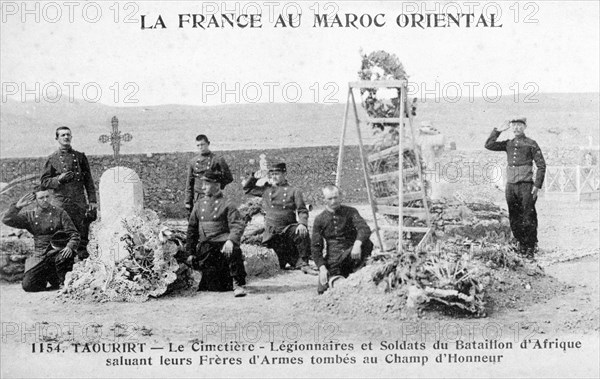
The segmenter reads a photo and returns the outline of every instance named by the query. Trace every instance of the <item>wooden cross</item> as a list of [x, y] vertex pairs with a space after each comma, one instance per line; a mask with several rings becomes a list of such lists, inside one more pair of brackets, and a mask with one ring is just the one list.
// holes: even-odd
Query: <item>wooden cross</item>
[[118, 120], [116, 116], [113, 116], [112, 120], [111, 118], [112, 131], [110, 135], [102, 135], [98, 138], [100, 143], [106, 143], [110, 142], [113, 150], [113, 155], [116, 165], [118, 165], [120, 160], [120, 156], [119, 156], [121, 141], [128, 142], [132, 140], [132, 135], [128, 133], [122, 134], [118, 129]]

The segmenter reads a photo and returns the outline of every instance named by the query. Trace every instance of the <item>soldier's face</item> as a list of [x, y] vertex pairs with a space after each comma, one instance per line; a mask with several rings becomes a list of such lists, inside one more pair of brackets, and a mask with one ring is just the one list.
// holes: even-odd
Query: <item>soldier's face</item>
[[196, 143], [198, 150], [201, 154], [207, 153], [210, 151], [209, 148], [209, 143], [204, 140], [199, 140], [201, 141], [197, 141]]
[[210, 182], [206, 180], [202, 180], [202, 189], [204, 194], [208, 196], [216, 194], [220, 189], [220, 183]]
[[327, 208], [333, 211], [337, 210], [341, 205], [341, 197], [339, 193], [339, 191], [324, 191], [324, 198], [325, 204]]
[[285, 175], [283, 172], [277, 171], [270, 171], [269, 174], [269, 178], [271, 182], [273, 185], [277, 185], [283, 183], [285, 180]]
[[49, 198], [50, 200], [49, 192], [47, 191], [38, 191], [36, 194], [36, 201], [38, 205], [42, 208], [48, 208], [50, 205]]
[[72, 137], [71, 131], [66, 129], [62, 129], [58, 131], [58, 135], [56, 138], [59, 144], [64, 147], [67, 147], [71, 145]]
[[513, 132], [515, 136], [520, 136], [524, 134], [524, 131], [526, 127], [526, 125], [522, 123], [518, 122], [519, 123], [511, 123], [512, 129], [513, 127]]

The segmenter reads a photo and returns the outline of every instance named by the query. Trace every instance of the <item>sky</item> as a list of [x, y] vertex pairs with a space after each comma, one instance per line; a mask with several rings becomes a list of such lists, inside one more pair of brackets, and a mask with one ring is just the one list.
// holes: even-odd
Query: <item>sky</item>
[[[0, 32], [0, 76], [2, 84], [2, 99], [49, 101], [78, 98], [110, 105], [129, 106], [171, 104], [208, 105], [265, 102], [309, 102], [324, 103], [344, 101], [348, 82], [356, 79], [361, 60], [359, 53], [381, 50], [396, 54], [404, 65], [416, 95], [426, 96], [508, 96], [518, 92], [524, 95], [540, 92], [599, 92], [599, 3], [595, 1], [567, 2], [410, 2], [278, 2], [274, 1], [228, 2], [39, 2], [2, 1], [2, 20]], [[477, 15], [494, 13], [500, 28], [400, 28], [395, 21], [399, 13], [467, 13], [471, 10]], [[262, 28], [204, 28], [178, 27], [178, 14], [208, 14], [212, 13], [262, 13]], [[386, 26], [362, 28], [313, 27], [314, 13], [371, 15], [384, 14]], [[301, 9], [300, 27], [277, 28], [271, 15], [295, 13]], [[141, 15], [145, 15], [145, 26], [153, 25], [160, 14], [167, 28], [141, 29]]]

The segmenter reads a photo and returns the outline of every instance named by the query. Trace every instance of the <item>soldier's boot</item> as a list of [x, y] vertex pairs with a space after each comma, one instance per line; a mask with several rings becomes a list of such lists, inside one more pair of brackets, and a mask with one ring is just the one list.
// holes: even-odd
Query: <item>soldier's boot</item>
[[243, 297], [247, 295], [246, 288], [245, 290], [245, 285], [241, 285], [235, 280], [234, 279], [233, 287], [234, 297]]
[[318, 277], [317, 283], [318, 281], [317, 291], [319, 295], [323, 294], [328, 288], [328, 283], [322, 284]]
[[536, 247], [534, 246], [535, 247], [530, 247], [526, 249], [525, 256], [526, 259], [533, 261], [535, 260], [535, 255], [537, 251]]

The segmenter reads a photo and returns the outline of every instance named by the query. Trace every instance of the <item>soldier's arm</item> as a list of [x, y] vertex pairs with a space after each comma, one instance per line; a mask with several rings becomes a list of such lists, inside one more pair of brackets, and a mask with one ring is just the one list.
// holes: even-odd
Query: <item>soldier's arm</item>
[[294, 192], [294, 200], [297, 214], [298, 222], [303, 225], [308, 226], [308, 220], [309, 214], [308, 210], [304, 201], [302, 192], [297, 188]]
[[228, 165], [224, 159], [220, 157], [221, 175], [222, 173], [221, 185], [221, 189], [223, 189], [229, 184], [233, 182], [233, 176]]
[[89, 203], [97, 203], [96, 191], [88, 159], [84, 153], [82, 153], [81, 158], [82, 162], [81, 162], [83, 177], [84, 175], [84, 183]]
[[241, 242], [240, 241], [245, 229], [245, 223], [238, 209], [231, 203], [227, 207], [227, 212], [228, 224], [230, 232], [228, 238], [231, 241], [235, 244], [239, 246]]
[[42, 189], [54, 189], [58, 188], [61, 184], [58, 179], [58, 175], [56, 171], [51, 162], [49, 157], [45, 164], [41, 178], [41, 185]]
[[262, 197], [265, 191], [265, 190], [270, 186], [266, 185], [262, 187], [257, 187], [256, 184], [258, 180], [258, 179], [253, 176], [255, 175], [251, 175], [243, 181], [243, 190], [245, 194], [247, 194], [258, 197]]
[[186, 250], [188, 255], [195, 255], [195, 246], [197, 245], [199, 236], [198, 227], [198, 219], [196, 213], [196, 207], [194, 207], [189, 218], [187, 233]]
[[193, 206], [193, 197], [194, 185], [195, 179], [193, 171], [193, 165], [189, 163], [188, 168], [187, 177], [186, 181], [185, 198], [185, 205], [188, 206]]
[[536, 165], [537, 169], [536, 178], [534, 184], [539, 190], [542, 186], [544, 181], [546, 169], [546, 164], [541, 150], [538, 144], [534, 141], [533, 152], [533, 159]]
[[351, 211], [351, 216], [352, 222], [354, 226], [357, 231], [357, 235], [356, 240], [360, 241], [364, 243], [370, 238], [371, 232], [370, 228], [364, 219], [359, 213], [356, 209], [352, 208]]
[[323, 257], [323, 237], [322, 232], [324, 229], [323, 221], [318, 215], [314, 222], [312, 231], [311, 242], [311, 250], [312, 258], [318, 268], [325, 265], [325, 261]]
[[70, 237], [69, 241], [67, 245], [71, 250], [75, 251], [79, 245], [81, 239], [79, 233], [74, 224], [72, 220], [66, 212], [66, 211], [62, 210], [60, 216], [61, 224], [62, 228]]
[[507, 142], [509, 142], [506, 140], [498, 142], [497, 140], [501, 133], [501, 131], [499, 131], [495, 128], [494, 128], [485, 143], [485, 148], [492, 151], [506, 151]]
[[29, 223], [26, 216], [20, 213], [21, 208], [17, 207], [16, 204], [11, 204], [9, 208], [5, 213], [1, 221], [6, 225], [10, 227], [21, 229], [25, 229], [31, 232]]

